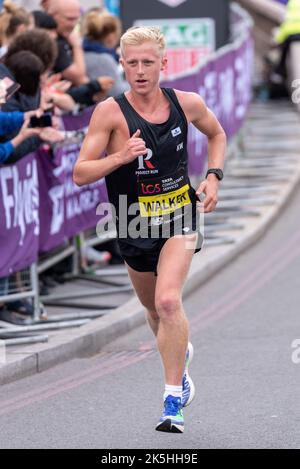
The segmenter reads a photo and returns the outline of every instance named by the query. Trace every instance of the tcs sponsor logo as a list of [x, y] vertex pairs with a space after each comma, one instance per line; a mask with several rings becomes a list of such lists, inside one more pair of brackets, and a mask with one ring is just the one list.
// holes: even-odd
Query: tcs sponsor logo
[[141, 185], [141, 189], [143, 194], [157, 194], [161, 192], [161, 188], [159, 183], [153, 184], [146, 184], [142, 183]]

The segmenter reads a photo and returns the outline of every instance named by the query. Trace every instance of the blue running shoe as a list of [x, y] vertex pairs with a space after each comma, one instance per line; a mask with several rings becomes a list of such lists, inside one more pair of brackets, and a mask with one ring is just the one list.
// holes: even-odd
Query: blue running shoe
[[188, 348], [186, 354], [185, 368], [182, 383], [183, 388], [182, 401], [182, 406], [185, 407], [191, 404], [191, 403], [195, 396], [195, 387], [193, 382], [190, 376], [189, 377], [188, 369], [191, 362], [193, 358], [194, 351], [193, 350], [193, 346], [190, 341], [188, 344]]
[[164, 411], [162, 416], [156, 427], [157, 432], [158, 431], [176, 433], [184, 433], [184, 420], [182, 410], [181, 398], [170, 395], [164, 400]]

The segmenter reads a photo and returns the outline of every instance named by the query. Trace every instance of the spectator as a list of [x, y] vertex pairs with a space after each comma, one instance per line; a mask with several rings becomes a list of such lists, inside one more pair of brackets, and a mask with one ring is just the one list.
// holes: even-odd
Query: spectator
[[44, 82], [42, 88], [41, 107], [46, 109], [48, 108], [52, 108], [54, 114], [61, 114], [65, 112], [70, 113], [70, 112], [74, 113], [78, 111], [79, 107], [74, 100], [68, 93], [71, 83], [65, 80], [61, 80], [61, 74], [55, 74], [48, 77]]
[[33, 27], [33, 19], [31, 14], [27, 12], [24, 8], [20, 8], [9, 0], [5, 0], [3, 3], [3, 7], [4, 9], [0, 15], [0, 40], [1, 42], [0, 57], [3, 57], [7, 51], [8, 46], [17, 34], [24, 32], [24, 31]]
[[112, 56], [118, 64], [120, 56], [116, 51], [116, 46], [119, 45], [121, 30], [121, 21], [115, 16], [94, 8], [87, 12], [82, 23], [82, 32], [84, 36], [83, 45], [84, 50], [88, 51], [108, 54]]
[[46, 4], [47, 12], [56, 20], [58, 27], [57, 26], [58, 37], [57, 41], [58, 47], [58, 56], [54, 66], [54, 73], [61, 73], [63, 78], [69, 80], [74, 86], [78, 86], [89, 81], [86, 74], [86, 70], [80, 35], [73, 31], [80, 18], [80, 5], [78, 0], [51, 0]]
[[[5, 163], [12, 152], [13, 152], [14, 148], [28, 138], [38, 134], [40, 130], [36, 129], [27, 129], [30, 117], [35, 116], [41, 116], [41, 110], [35, 110], [26, 113], [16, 112], [7, 113], [0, 111], [0, 136], [6, 137], [5, 136], [11, 133], [20, 131], [18, 135], [12, 140], [0, 144], [0, 162], [1, 164]], [[6, 103], [7, 87], [8, 89], [7, 80], [7, 76], [3, 79], [0, 79], [0, 100], [1, 104]], [[9, 85], [9, 86], [14, 83], [11, 79]]]
[[[107, 97], [107, 93], [113, 85], [114, 81], [110, 76], [98, 76], [92, 80], [83, 85], [69, 89], [72, 83], [65, 80], [63, 82], [59, 83], [55, 77], [51, 77], [49, 81], [49, 85], [46, 83], [44, 96], [46, 100], [51, 102], [62, 110], [69, 112], [73, 112], [79, 109], [77, 105], [84, 106], [89, 106], [94, 104], [100, 100]], [[50, 34], [52, 38], [55, 38], [57, 34], [56, 28], [57, 24], [53, 17], [44, 12], [38, 11], [32, 13], [35, 19], [36, 25], [46, 30]], [[58, 75], [61, 79], [62, 74], [56, 74], [56, 78]], [[67, 87], [67, 81], [69, 84]]]
[[280, 45], [281, 51], [281, 57], [279, 62], [275, 69], [275, 74], [273, 74], [272, 78], [274, 82], [280, 82], [280, 78], [287, 78], [287, 63], [286, 63], [291, 44], [296, 41], [300, 41], [300, 0], [289, 0], [287, 7], [287, 11], [285, 20], [280, 27], [276, 36], [276, 42]]
[[58, 52], [56, 43], [49, 35], [45, 30], [38, 28], [20, 34], [14, 39], [10, 45], [7, 53], [5, 59], [16, 52], [26, 50], [31, 52], [40, 58], [43, 63], [44, 67], [44, 72], [49, 71], [52, 69], [57, 57]]
[[33, 17], [35, 25], [36, 28], [45, 29], [51, 37], [55, 40], [57, 40], [58, 35], [57, 30], [57, 23], [53, 17], [44, 11], [37, 10], [32, 12]]
[[120, 94], [129, 89], [128, 85], [123, 76], [119, 63], [119, 57], [116, 51], [116, 47], [119, 43], [121, 28], [121, 24], [119, 19], [112, 15], [95, 11], [90, 11], [85, 17], [83, 23], [84, 40], [83, 45], [87, 70], [87, 73], [90, 79], [94, 79], [102, 73], [114, 79], [114, 85], [108, 95], [115, 96]]
[[[40, 74], [42, 81], [46, 78], [54, 63], [57, 55], [57, 47], [55, 41], [48, 35], [46, 31], [39, 29], [35, 29], [18, 35], [11, 44], [5, 57], [4, 56], [3, 64], [0, 64], [0, 72], [1, 74], [5, 73], [13, 76], [13, 72], [9, 70], [6, 64], [11, 64], [10, 57], [19, 52], [28, 51], [38, 57], [42, 64], [42, 69]], [[36, 87], [37, 91], [35, 95], [18, 91], [13, 98], [8, 101], [3, 107], [3, 111], [14, 111], [16, 110], [26, 112], [40, 107], [40, 103], [41, 95], [39, 83], [35, 82], [34, 86]], [[20, 79], [23, 83], [24, 86], [29, 86], [23, 82], [27, 81], [20, 69]], [[25, 62], [23, 67], [26, 67]]]
[[21, 85], [18, 92], [29, 96], [36, 96], [39, 90], [40, 84], [40, 79], [41, 75], [45, 72], [44, 65], [40, 58], [28, 50], [24, 50], [7, 55], [5, 59], [5, 66], [9, 69], [17, 83]]
[[[29, 81], [16, 62], [14, 62], [14, 72], [10, 70], [11, 64], [10, 57], [19, 52], [29, 51], [39, 58], [42, 63], [43, 67], [40, 74], [42, 80], [38, 81], [32, 77], [32, 84], [36, 89], [36, 94], [18, 92], [9, 102], [4, 105], [3, 110], [8, 111], [20, 110], [25, 111], [35, 109], [40, 106], [41, 96], [41, 90], [40, 86], [48, 88], [48, 76], [57, 56], [57, 44], [46, 30], [37, 28], [18, 35], [11, 44], [0, 68], [0, 72], [13, 76], [17, 68], [19, 73], [17, 82], [23, 82], [24, 86], [30, 86]], [[61, 89], [54, 93], [47, 89], [47, 99], [62, 109], [68, 111], [73, 111], [76, 106], [76, 102], [82, 105], [93, 105], [97, 100], [93, 99], [96, 94], [102, 91], [106, 94], [113, 84], [113, 80], [108, 77], [98, 77], [100, 78], [79, 87], [76, 87], [66, 93], [62, 94]], [[29, 68], [23, 61], [24, 70]], [[33, 74], [33, 71], [28, 70], [28, 74]]]
[[28, 128], [28, 125], [30, 117], [39, 114], [39, 111], [32, 111], [25, 113], [19, 112], [5, 113], [0, 111], [0, 135], [4, 136], [13, 132], [18, 132], [16, 137], [11, 140], [4, 143], [0, 143], [0, 164], [6, 163], [10, 156], [14, 151], [15, 148], [19, 145], [25, 140], [30, 138], [34, 136], [38, 136], [40, 132], [40, 129]]
[[[11, 99], [14, 103], [13, 110], [24, 111], [35, 109], [39, 107], [40, 101], [40, 81], [41, 75], [44, 70], [44, 65], [39, 58], [29, 51], [21, 51], [14, 54], [8, 54], [5, 64], [12, 75], [18, 82], [21, 86], [16, 98]], [[18, 136], [16, 132], [10, 133], [7, 127], [5, 135], [11, 142], [6, 143], [6, 147], [3, 147], [3, 151], [6, 150], [2, 157], [2, 161], [11, 163], [16, 161], [31, 152], [36, 150], [40, 145], [44, 141], [56, 142], [62, 139], [61, 134], [54, 129], [27, 129], [26, 125]]]
[[78, 87], [74, 87], [69, 90], [68, 93], [76, 102], [84, 107], [91, 106], [100, 101], [104, 100], [107, 96], [107, 94], [113, 85], [114, 81], [111, 77], [105, 76], [101, 76], [85, 84]]

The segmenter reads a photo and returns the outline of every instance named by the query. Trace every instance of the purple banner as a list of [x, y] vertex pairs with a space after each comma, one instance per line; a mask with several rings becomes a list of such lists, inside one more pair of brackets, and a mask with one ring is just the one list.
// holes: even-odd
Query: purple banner
[[38, 166], [40, 186], [40, 215], [41, 227], [39, 243], [39, 252], [46, 252], [58, 246], [75, 235], [90, 228], [96, 227], [101, 218], [96, 215], [96, 209], [99, 203], [107, 200], [107, 193], [104, 179], [92, 184], [80, 188], [74, 184], [72, 177], [73, 170], [80, 149], [78, 145], [67, 145], [56, 151], [50, 156], [49, 152], [41, 151], [38, 155]]
[[75, 115], [66, 115], [62, 117], [62, 121], [64, 129], [67, 131], [74, 131], [78, 130], [85, 129], [88, 127], [91, 117], [92, 113], [95, 108], [94, 106], [86, 109], [79, 114]]
[[[229, 138], [236, 134], [244, 122], [251, 98], [252, 67], [253, 61], [253, 42], [250, 36], [235, 50], [229, 50], [220, 55], [217, 59], [211, 60], [191, 75], [168, 81], [162, 83], [163, 86], [189, 91], [195, 92], [203, 98], [207, 105], [215, 114], [221, 123], [226, 133]], [[200, 175], [203, 171], [207, 158], [207, 138], [191, 125], [189, 131], [189, 170], [191, 175]]]
[[79, 187], [74, 184], [72, 177], [73, 169], [79, 155], [81, 144], [92, 114], [93, 107], [76, 116], [63, 116], [63, 126], [66, 131], [70, 142], [75, 139], [75, 143], [65, 142], [63, 146], [52, 152], [42, 150], [38, 152], [38, 167], [40, 187], [40, 215], [41, 227], [39, 243], [39, 252], [46, 252], [58, 246], [75, 235], [96, 226], [101, 219], [96, 213], [96, 209], [99, 203], [107, 200], [107, 193], [104, 179], [90, 185]]
[[37, 260], [38, 254], [39, 230], [40, 226], [39, 219], [39, 200], [37, 163], [34, 155], [31, 154], [21, 160], [18, 164], [11, 166], [0, 166], [0, 244], [1, 248], [0, 263], [0, 278], [21, 270], [29, 266]]

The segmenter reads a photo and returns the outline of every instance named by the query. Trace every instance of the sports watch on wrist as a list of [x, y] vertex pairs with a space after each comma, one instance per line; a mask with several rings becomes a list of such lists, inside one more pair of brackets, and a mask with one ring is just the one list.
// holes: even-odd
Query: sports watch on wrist
[[206, 179], [209, 174], [215, 174], [215, 175], [220, 182], [222, 180], [224, 176], [223, 171], [219, 168], [212, 168], [208, 170], [205, 177]]

